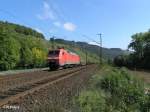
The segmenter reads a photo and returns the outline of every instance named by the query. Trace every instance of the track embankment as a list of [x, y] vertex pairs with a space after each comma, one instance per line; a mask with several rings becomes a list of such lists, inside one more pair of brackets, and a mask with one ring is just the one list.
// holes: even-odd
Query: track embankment
[[[19, 109], [26, 110], [28, 107], [28, 110], [31, 110], [30, 105], [38, 102], [42, 103], [41, 99], [48, 99], [47, 97], [51, 96], [53, 100], [47, 100], [49, 101], [53, 101], [62, 102], [60, 95], [57, 94], [65, 92], [64, 96], [62, 97], [66, 96], [67, 93], [68, 95], [68, 87], [70, 93], [70, 87], [71, 89], [71, 94], [75, 94], [77, 91], [75, 90], [81, 88], [82, 88], [82, 83], [86, 82], [89, 75], [87, 74], [92, 74], [95, 70], [96, 69], [96, 65], [87, 65], [89, 66], [84, 66], [62, 70], [55, 71], [51, 72], [47, 71], [41, 71], [29, 73], [22, 74], [14, 76], [11, 76], [11, 78], [7, 77], [0, 79], [0, 83], [4, 85], [6, 87], [2, 87], [2, 85], [0, 88], [2, 88], [0, 92], [0, 105], [1, 109], [7, 109], [5, 108], [14, 105], [18, 105], [19, 107]], [[28, 103], [30, 102], [36, 102], [29, 105]], [[73, 91], [74, 86], [76, 89], [74, 90]], [[8, 82], [7, 84], [4, 82]], [[58, 89], [59, 87], [59, 91], [57, 91]], [[37, 98], [33, 98], [34, 97], [32, 96], [36, 97]], [[67, 99], [67, 98], [63, 100], [63, 101]], [[32, 98], [29, 98], [29, 97], [33, 97]], [[40, 99], [41, 100], [38, 100], [36, 99]], [[53, 88], [54, 86], [55, 88], [55, 89]]]

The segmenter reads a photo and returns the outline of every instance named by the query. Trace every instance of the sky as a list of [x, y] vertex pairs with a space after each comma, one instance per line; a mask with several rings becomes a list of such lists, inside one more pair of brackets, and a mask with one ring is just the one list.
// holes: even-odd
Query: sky
[[127, 49], [128, 44], [131, 42], [131, 36], [136, 33], [143, 32], [147, 31], [150, 27], [150, 0], [0, 0], [0, 20], [5, 21], [11, 22], [27, 26], [32, 28], [44, 34], [47, 40], [48, 39], [53, 36], [64, 39], [78, 41], [84, 41], [89, 43], [94, 44], [93, 40], [99, 42], [99, 36], [96, 34], [100, 33], [102, 34], [103, 46], [109, 48], [118, 48]]

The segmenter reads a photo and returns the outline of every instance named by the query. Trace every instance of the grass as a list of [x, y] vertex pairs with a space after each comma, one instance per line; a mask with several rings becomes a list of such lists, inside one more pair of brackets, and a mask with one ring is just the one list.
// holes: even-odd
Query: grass
[[150, 83], [150, 72], [138, 71], [130, 71], [132, 74], [137, 76], [144, 80], [145, 82]]
[[141, 79], [145, 82], [147, 88], [150, 88], [150, 72], [142, 71], [137, 71], [129, 70], [129, 73]]
[[47, 68], [35, 68], [31, 69], [26, 69], [14, 70], [2, 71], [0, 72], [0, 76], [6, 75], [10, 75], [22, 73], [31, 72], [36, 71], [49, 69]]
[[149, 112], [150, 110], [149, 103], [150, 103], [148, 94], [145, 94], [144, 89], [145, 89], [145, 85], [143, 81], [138, 77], [135, 76], [131, 74], [133, 72], [129, 72], [126, 68], [122, 68], [120, 69], [112, 67], [106, 65], [101, 68], [101, 69], [97, 74], [93, 76], [90, 82], [90, 86], [87, 89], [87, 90], [80, 93], [79, 97], [76, 98], [76, 104], [80, 109], [81, 112]]

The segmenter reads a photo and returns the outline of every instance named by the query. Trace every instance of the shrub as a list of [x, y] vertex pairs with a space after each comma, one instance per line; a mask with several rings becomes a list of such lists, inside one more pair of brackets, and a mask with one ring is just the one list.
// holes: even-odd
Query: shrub
[[[140, 103], [143, 102], [144, 98], [144, 84], [140, 80], [133, 77], [126, 72], [128, 71], [122, 70], [118, 70], [116, 69], [109, 73], [110, 74], [105, 75], [103, 79], [101, 79], [101, 89], [103, 89], [107, 92], [109, 92], [111, 96], [110, 101], [112, 101], [112, 104], [117, 107], [122, 101], [128, 108], [140, 109]], [[121, 107], [122, 109], [122, 105], [120, 105]], [[129, 106], [133, 105], [132, 106], [132, 107]]]
[[[150, 108], [149, 103], [150, 105], [150, 97], [144, 93], [144, 83], [140, 80], [132, 76], [127, 72], [125, 68], [119, 69], [110, 68], [106, 68], [103, 72], [101, 72], [93, 77], [91, 81], [90, 88], [87, 89], [90, 89], [86, 92], [81, 93], [79, 97], [78, 98], [78, 102], [79, 106], [82, 111], [83, 112], [94, 112], [92, 109], [100, 109], [101, 111], [98, 110], [96, 111], [95, 112], [149, 112]], [[103, 76], [100, 75], [103, 74]]]
[[82, 112], [100, 112], [104, 111], [105, 107], [105, 101], [104, 96], [97, 91], [85, 91], [87, 92], [82, 92], [79, 97], [76, 103], [77, 103], [81, 111]]
[[148, 93], [145, 98], [143, 102], [141, 104], [141, 111], [144, 112], [150, 112], [150, 93]]

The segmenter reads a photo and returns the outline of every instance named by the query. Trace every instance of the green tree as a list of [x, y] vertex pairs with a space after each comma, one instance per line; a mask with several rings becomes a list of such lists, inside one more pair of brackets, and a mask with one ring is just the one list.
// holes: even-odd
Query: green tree
[[34, 65], [37, 67], [40, 67], [44, 65], [46, 60], [46, 56], [45, 52], [37, 48], [32, 48], [33, 58]]
[[128, 47], [134, 51], [132, 56], [131, 54], [130, 56], [134, 57], [134, 60], [137, 62], [135, 63], [137, 67], [143, 68], [147, 68], [148, 70], [150, 67], [150, 63], [149, 65], [150, 61], [150, 31], [142, 33], [138, 33], [132, 36], [132, 41], [129, 45]]
[[20, 61], [18, 65], [18, 67], [29, 68], [33, 67], [33, 58], [32, 49], [31, 44], [32, 46], [32, 41], [30, 41], [30, 39], [23, 36], [22, 37], [22, 38], [19, 37], [18, 39], [21, 45], [20, 54]]
[[6, 70], [11, 69], [15, 67], [19, 61], [20, 57], [19, 50], [20, 50], [20, 46], [19, 42], [12, 37], [10, 36], [12, 35], [7, 34], [6, 29], [2, 28], [1, 30], [0, 28], [0, 70]]
[[132, 49], [133, 51], [134, 49], [134, 53], [139, 57], [137, 58], [142, 58], [143, 56], [144, 45], [145, 41], [144, 43], [144, 36], [143, 38], [144, 34], [142, 33], [138, 33], [134, 35], [130, 38], [132, 38], [132, 42], [129, 44], [128, 48]]
[[131, 49], [132, 50], [130, 54], [128, 55], [126, 59], [126, 63], [123, 62], [125, 62], [124, 57], [125, 56], [119, 56], [114, 59], [114, 64], [118, 66], [126, 66], [132, 68], [141, 68], [150, 69], [150, 31], [142, 33], [137, 33], [131, 37], [132, 39], [131, 43], [129, 44], [128, 49]]

